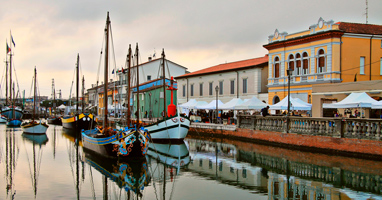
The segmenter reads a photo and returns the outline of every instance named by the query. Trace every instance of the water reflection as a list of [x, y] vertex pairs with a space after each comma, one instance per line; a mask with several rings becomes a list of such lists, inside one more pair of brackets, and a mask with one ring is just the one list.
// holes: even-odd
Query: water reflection
[[[22, 136], [27, 157], [32, 186], [35, 198], [37, 197], [38, 177], [39, 179], [41, 163], [43, 152], [43, 146], [48, 142], [48, 138], [46, 134], [38, 135], [22, 133]], [[30, 148], [25, 145], [25, 142], [29, 142], [33, 145], [31, 146], [32, 150], [28, 149]], [[37, 150], [36, 152], [36, 148], [37, 146]]]
[[15, 184], [14, 180], [16, 168], [19, 152], [19, 148], [17, 144], [15, 136], [14, 129], [9, 129], [4, 132], [5, 136], [5, 162], [6, 168], [5, 172], [6, 178], [6, 192], [7, 198], [13, 199], [16, 195]]
[[226, 184], [232, 184], [240, 187], [244, 189], [256, 190], [256, 193], [260, 192], [268, 195], [269, 199], [351, 199], [382, 199], [382, 162], [312, 153], [303, 152], [274, 147], [236, 141], [223, 140], [218, 142], [212, 140], [210, 141], [203, 139], [189, 139], [187, 140], [190, 145], [190, 154], [192, 158], [191, 164], [188, 166], [188, 170], [199, 173], [200, 175], [209, 177]]
[[153, 180], [152, 184], [155, 189], [156, 196], [163, 200], [167, 199], [171, 199], [174, 193], [174, 189], [176, 182], [176, 180], [180, 172], [180, 170], [185, 168], [189, 165], [190, 161], [190, 157], [188, 148], [183, 140], [180, 144], [172, 144], [154, 143], [150, 143], [147, 155], [149, 160], [150, 170]]
[[376, 161], [305, 152], [239, 141], [211, 138], [188, 138], [180, 144], [151, 143], [147, 156], [143, 160], [122, 162], [105, 160], [83, 151], [81, 141], [76, 133], [68, 132], [59, 126], [50, 126], [46, 136], [31, 136], [22, 134], [21, 129], [11, 129], [0, 125], [0, 173], [3, 178], [0, 182], [0, 199], [164, 199], [180, 199], [184, 200], [203, 199], [234, 199], [238, 197], [248, 199], [382, 199], [382, 161]]

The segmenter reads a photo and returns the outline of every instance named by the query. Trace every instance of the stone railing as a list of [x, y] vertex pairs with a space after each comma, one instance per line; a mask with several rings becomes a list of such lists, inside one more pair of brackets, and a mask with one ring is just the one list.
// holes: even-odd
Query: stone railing
[[308, 135], [317, 135], [341, 138], [353, 138], [377, 140], [382, 140], [382, 120], [376, 119], [367, 119], [345, 118], [321, 118], [299, 117], [292, 116], [288, 118], [287, 116], [265, 116], [267, 117], [248, 115], [238, 115], [237, 119], [238, 119], [237, 127], [241, 128], [257, 130], [262, 130], [278, 132], [303, 134]]

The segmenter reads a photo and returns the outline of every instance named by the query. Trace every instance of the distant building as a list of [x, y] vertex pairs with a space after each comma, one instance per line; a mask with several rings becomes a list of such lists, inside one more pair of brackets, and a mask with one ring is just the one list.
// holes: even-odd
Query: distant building
[[[268, 44], [263, 46], [269, 51], [268, 87], [269, 91], [268, 100], [269, 104], [275, 104], [287, 96], [288, 90], [288, 80], [287, 69], [289, 68], [291, 72], [290, 91], [292, 97], [297, 97], [309, 103], [312, 103], [312, 86], [325, 83], [327, 92], [331, 90], [332, 84], [359, 81], [382, 80], [382, 26], [378, 25], [362, 24], [343, 22], [326, 21], [320, 18], [317, 23], [310, 26], [308, 30], [304, 30], [296, 33], [289, 34], [276, 29], [274, 33], [268, 37]], [[313, 106], [322, 106], [322, 101]]]
[[[153, 59], [150, 57], [148, 62], [139, 64], [139, 73], [140, 97], [140, 110], [141, 116], [144, 116], [145, 112], [149, 113], [150, 109], [152, 112], [152, 117], [158, 117], [158, 112], [163, 111], [163, 103], [159, 104], [160, 100], [163, 99], [163, 90], [158, 87], [158, 79], [161, 78], [162, 71], [161, 64], [163, 59]], [[115, 73], [118, 80], [108, 84], [108, 103], [110, 106], [115, 105], [119, 108], [118, 104], [123, 107], [127, 108], [127, 93], [128, 69], [124, 68]], [[100, 116], [103, 112], [104, 107], [103, 98], [104, 94], [103, 83], [98, 86], [92, 83], [92, 88], [88, 89], [88, 97], [89, 105], [94, 106], [98, 106], [98, 113]], [[168, 85], [171, 76], [179, 76], [185, 74], [187, 69], [184, 67], [166, 59], [165, 62], [165, 68], [166, 82]], [[137, 84], [136, 73], [137, 75], [137, 67], [132, 65], [130, 75], [131, 80], [130, 88], [131, 86], [130, 105], [136, 105], [137, 98], [135, 93]], [[170, 102], [170, 92], [166, 91], [166, 98], [167, 106]], [[174, 92], [175, 97], [174, 101], [176, 104], [176, 91]], [[131, 110], [132, 113], [136, 111]]]
[[[162, 66], [161, 68], [162, 58], [153, 59], [149, 56], [148, 62], [146, 62], [139, 64], [139, 85], [161, 78], [162, 76]], [[128, 79], [127, 74], [127, 67], [122, 70], [118, 70], [116, 74], [117, 74], [119, 82], [118, 87], [118, 93], [117, 97], [123, 105], [126, 101], [127, 81]], [[176, 77], [184, 74], [187, 72], [187, 68], [184, 67], [169, 60], [165, 59], [165, 73], [166, 79], [171, 79], [171, 76]], [[136, 81], [137, 67], [133, 66], [130, 73], [131, 75], [131, 87], [136, 87]]]
[[191, 99], [195, 99], [199, 101], [205, 101], [209, 102], [216, 99], [216, 87], [218, 87], [218, 99], [225, 103], [234, 98], [248, 99], [254, 96], [262, 100], [268, 101], [268, 88], [266, 87], [268, 74], [268, 54], [262, 57], [245, 60], [222, 64], [210, 67], [190, 73], [175, 77], [178, 82], [179, 91], [178, 92], [178, 96], [179, 104], [187, 102]]

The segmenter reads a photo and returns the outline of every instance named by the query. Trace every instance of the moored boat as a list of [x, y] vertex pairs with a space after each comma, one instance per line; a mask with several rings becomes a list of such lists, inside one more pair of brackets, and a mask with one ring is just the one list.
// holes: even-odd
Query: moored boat
[[[103, 119], [103, 123], [102, 127], [97, 127], [93, 129], [89, 130], [83, 130], [81, 136], [82, 134], [82, 142], [84, 150], [88, 150], [98, 154], [104, 157], [117, 159], [122, 158], [141, 157], [146, 155], [150, 138], [148, 132], [138, 123], [133, 127], [127, 127], [123, 129], [119, 130], [115, 130], [108, 126], [108, 96], [104, 94], [103, 102], [104, 108]], [[108, 67], [109, 41], [110, 21], [109, 14], [108, 12], [106, 21], [105, 36], [106, 42], [105, 47], [104, 86], [104, 93], [107, 94], [108, 88]]]
[[[61, 119], [62, 125], [64, 128], [71, 129], [75, 129], [79, 131], [84, 130], [89, 130], [95, 127], [96, 123], [95, 118], [92, 114], [81, 112], [83, 113], [79, 113], [78, 104], [77, 102], [76, 107], [76, 112], [74, 115], [70, 115], [64, 116]], [[79, 102], [78, 93], [79, 72], [79, 53], [77, 56], [77, 61], [76, 72], [77, 76], [76, 87], [76, 96], [77, 100], [75, 101]]]
[[62, 125], [61, 117], [57, 117], [54, 116], [50, 117], [47, 119], [48, 124], [57, 125]]
[[36, 81], [37, 83], [37, 71], [35, 66], [34, 73], [34, 90], [33, 103], [34, 101], [33, 108], [33, 112], [32, 119], [30, 122], [26, 122], [20, 125], [24, 133], [29, 134], [46, 134], [46, 130], [47, 130], [49, 126], [44, 122], [40, 121], [35, 121], [36, 102], [37, 101], [36, 97], [37, 95], [36, 90], [37, 86]]
[[166, 88], [165, 73], [165, 60], [166, 62], [165, 56], [164, 49], [162, 52], [162, 60], [161, 64], [162, 70], [162, 81], [163, 93], [165, 94], [167, 89], [171, 91], [171, 103], [168, 105], [166, 105], [166, 95], [163, 95], [163, 104], [164, 109], [163, 114], [163, 119], [144, 126], [149, 131], [150, 135], [153, 140], [183, 140], [187, 136], [190, 124], [190, 121], [188, 117], [179, 115], [177, 111], [176, 107], [173, 102], [174, 96], [173, 90], [178, 90], [174, 86], [174, 81], [172, 76], [171, 81], [170, 87]]
[[190, 121], [188, 117], [179, 115], [178, 116], [174, 116], [166, 117], [165, 119], [157, 121], [156, 123], [145, 125], [145, 128], [149, 131], [150, 135], [153, 140], [182, 140], [187, 136], [190, 124]]

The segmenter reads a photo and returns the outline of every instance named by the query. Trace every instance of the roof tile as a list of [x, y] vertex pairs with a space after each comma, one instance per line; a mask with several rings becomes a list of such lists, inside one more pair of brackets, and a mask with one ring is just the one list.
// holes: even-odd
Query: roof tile
[[268, 61], [268, 55], [266, 55], [263, 57], [255, 58], [251, 59], [233, 62], [229, 63], [221, 64], [203, 69], [193, 72], [189, 73], [176, 77], [177, 78], [183, 78], [185, 77], [199, 75], [211, 73], [225, 71], [243, 68], [248, 67], [255, 66], [269, 62]]

